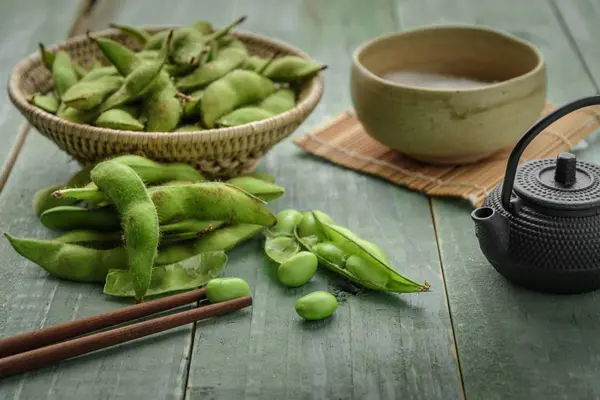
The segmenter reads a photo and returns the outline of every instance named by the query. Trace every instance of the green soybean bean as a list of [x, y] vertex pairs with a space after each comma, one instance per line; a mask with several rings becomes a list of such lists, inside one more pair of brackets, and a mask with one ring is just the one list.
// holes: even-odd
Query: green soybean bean
[[50, 71], [52, 71], [55, 58], [55, 53], [48, 51], [42, 43], [38, 43], [39, 50], [41, 59], [45, 67]]
[[319, 211], [315, 211], [311, 212], [305, 212], [302, 219], [298, 225], [298, 233], [300, 237], [316, 236], [320, 240], [325, 240], [326, 236], [323, 230], [319, 225], [315, 217], [315, 212], [321, 218], [322, 223], [333, 223], [333, 220], [327, 215]]
[[256, 106], [249, 106], [236, 109], [220, 118], [216, 121], [216, 125], [220, 127], [230, 127], [237, 126], [249, 123], [266, 119], [271, 117], [275, 115], [269, 111]]
[[341, 268], [345, 268], [346, 264], [346, 259], [350, 256], [343, 251], [337, 246], [331, 242], [322, 242], [314, 245], [311, 249], [318, 257], [322, 258], [328, 262], [332, 263]]
[[90, 229], [101, 231], [111, 231], [118, 230], [120, 225], [118, 216], [111, 207], [88, 209], [82, 207], [62, 205], [45, 210], [40, 216], [40, 222], [46, 227], [53, 230]]
[[188, 243], [181, 243], [167, 246], [160, 249], [158, 256], [155, 262], [156, 265], [162, 265], [171, 264], [205, 252], [214, 251], [228, 251], [257, 235], [263, 228], [261, 225], [240, 224], [223, 227], [210, 232]]
[[296, 301], [295, 308], [296, 311], [299, 316], [306, 320], [319, 320], [324, 319], [332, 315], [337, 310], [338, 304], [337, 299], [330, 293], [323, 291], [315, 291], [300, 298]]
[[182, 119], [187, 120], [198, 119], [200, 116], [200, 110], [199, 108], [203, 93], [203, 90], [197, 90], [189, 95], [191, 101], [186, 102], [183, 106]]
[[77, 83], [96, 81], [105, 77], [118, 77], [119, 73], [117, 69], [113, 66], [104, 66], [92, 70]]
[[100, 114], [94, 123], [96, 126], [110, 129], [132, 131], [140, 131], [144, 130], [144, 125], [137, 119], [123, 108], [112, 108]]
[[203, 88], [209, 84], [224, 76], [229, 72], [240, 66], [248, 54], [245, 47], [232, 46], [224, 49], [220, 52], [214, 61], [210, 61], [196, 69], [190, 74], [179, 79], [176, 83], [177, 88], [183, 92], [188, 93], [198, 89]]
[[149, 96], [144, 105], [145, 113], [147, 117], [146, 130], [150, 132], [171, 132], [178, 126], [182, 113], [182, 106], [178, 98], [175, 97], [177, 92], [174, 86], [170, 85]]
[[284, 195], [285, 189], [273, 183], [266, 182], [256, 178], [248, 176], [242, 176], [229, 179], [226, 183], [236, 186], [253, 195], [265, 201], [271, 201]]
[[95, 80], [87, 81], [80, 81], [76, 83], [67, 90], [62, 97], [62, 101], [68, 106], [84, 111], [93, 109], [100, 105], [106, 98], [120, 88], [124, 81], [122, 77], [116, 76], [104, 76]]
[[110, 23], [109, 26], [116, 29], [138, 41], [143, 47], [147, 42], [150, 38], [150, 34], [143, 30], [130, 26], [123, 25], [114, 23]]
[[[222, 252], [209, 252], [200, 254], [177, 263], [164, 266], [154, 267], [152, 270], [152, 277], [146, 295], [148, 297], [171, 292], [193, 289], [206, 285], [209, 281], [219, 276], [227, 264], [227, 256]], [[125, 297], [133, 297], [135, 294], [133, 280], [133, 276], [129, 270], [109, 270], [104, 288], [104, 293], [112, 296]]]
[[259, 107], [274, 114], [278, 114], [282, 113], [291, 109], [295, 106], [295, 93], [292, 89], [288, 88], [284, 88], [277, 91], [263, 100], [259, 105]]
[[276, 214], [277, 224], [268, 231], [273, 235], [292, 235], [296, 227], [303, 218], [303, 213], [297, 210], [293, 209], [287, 209], [281, 211]]
[[370, 263], [367, 261], [356, 255], [350, 255], [346, 260], [345, 267], [347, 270], [361, 280], [370, 282], [378, 286], [386, 287], [389, 280], [390, 279], [388, 271], [379, 264], [375, 263]]
[[213, 82], [205, 89], [201, 103], [201, 112], [204, 125], [209, 128], [213, 128], [217, 120], [237, 108], [262, 101], [266, 97], [275, 92], [276, 88], [272, 81], [254, 72], [245, 70], [238, 69], [230, 72], [221, 78]]
[[208, 300], [212, 303], [216, 303], [226, 301], [237, 298], [249, 296], [249, 287], [246, 281], [240, 278], [235, 278], [230, 277], [226, 278], [219, 278], [213, 279], [206, 284], [206, 295]]
[[76, 73], [68, 53], [64, 51], [60, 51], [56, 53], [52, 68], [52, 78], [59, 97], [62, 97], [70, 87], [74, 85], [79, 79]]
[[104, 282], [110, 268], [127, 268], [127, 258], [124, 248], [119, 248], [107, 250], [98, 250], [72, 244], [64, 243], [54, 240], [40, 240], [20, 238], [5, 234], [11, 245], [20, 255], [37, 264], [53, 276], [64, 279], [81, 282]]
[[[165, 46], [161, 51], [161, 54], [158, 59], [141, 63], [136, 67], [127, 75], [123, 84], [119, 89], [106, 99], [100, 108], [102, 112], [134, 100], [145, 94], [150, 90], [155, 88], [156, 79], [160, 77], [162, 68], [166, 61], [167, 50], [170, 40], [170, 35]], [[168, 80], [168, 76], [165, 78]]]
[[120, 215], [125, 239], [129, 267], [132, 274], [136, 301], [142, 302], [150, 283], [153, 264], [156, 257], [159, 238], [159, 226], [157, 212], [147, 192], [143, 182], [133, 169], [121, 163], [110, 160], [98, 164], [91, 171], [91, 179], [107, 196], [115, 205]]
[[318, 259], [313, 253], [306, 251], [300, 251], [283, 262], [280, 265], [277, 270], [277, 276], [279, 281], [286, 286], [291, 287], [299, 287], [309, 282], [316, 272], [318, 264]]
[[136, 53], [123, 45], [113, 40], [106, 38], [93, 36], [88, 33], [88, 38], [98, 46], [103, 54], [122, 76], [126, 77], [140, 64], [140, 60], [137, 56]]
[[263, 69], [262, 74], [268, 78], [276, 82], [289, 82], [309, 79], [327, 67], [311, 60], [296, 56], [288, 55], [276, 59]]
[[59, 106], [59, 101], [54, 96], [48, 95], [34, 94], [28, 98], [29, 103], [34, 105], [39, 108], [49, 113], [55, 114], [58, 110]]

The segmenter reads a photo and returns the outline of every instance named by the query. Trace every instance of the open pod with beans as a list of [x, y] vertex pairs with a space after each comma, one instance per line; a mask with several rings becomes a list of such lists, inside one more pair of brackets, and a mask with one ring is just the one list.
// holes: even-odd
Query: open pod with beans
[[309, 59], [293, 55], [272, 54], [265, 57], [250, 54], [245, 44], [229, 33], [244, 21], [246, 17], [241, 17], [222, 28], [216, 29], [207, 21], [198, 21], [189, 25], [152, 34], [136, 27], [117, 24], [110, 25], [138, 43], [140, 50], [135, 51], [109, 38], [97, 37], [88, 32], [88, 39], [96, 45], [110, 64], [106, 65], [96, 60], [86, 69], [73, 60], [66, 51], [50, 52], [40, 43], [40, 54], [46, 68], [51, 72], [53, 87], [52, 92], [32, 94], [28, 99], [31, 104], [68, 121], [119, 130], [157, 132], [192, 131], [237, 126], [266, 119], [295, 108], [300, 86], [326, 67]]

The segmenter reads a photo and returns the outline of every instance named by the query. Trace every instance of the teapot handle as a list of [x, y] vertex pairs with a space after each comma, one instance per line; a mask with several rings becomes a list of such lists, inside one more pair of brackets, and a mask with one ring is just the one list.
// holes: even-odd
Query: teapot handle
[[520, 158], [525, 149], [533, 139], [547, 127], [564, 116], [578, 109], [595, 105], [600, 105], [600, 95], [595, 95], [576, 100], [563, 106], [558, 108], [540, 119], [531, 127], [526, 132], [519, 140], [510, 154], [508, 161], [502, 188], [501, 199], [504, 209], [513, 212], [513, 207], [510, 201], [513, 189], [515, 176]]

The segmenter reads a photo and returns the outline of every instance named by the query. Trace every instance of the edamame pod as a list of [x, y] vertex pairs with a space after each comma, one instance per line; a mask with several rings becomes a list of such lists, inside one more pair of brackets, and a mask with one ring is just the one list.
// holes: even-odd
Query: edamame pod
[[[182, 119], [188, 120], [196, 118], [200, 116], [200, 112], [199, 108], [203, 93], [203, 90], [198, 90], [190, 94], [191, 101], [186, 102], [183, 106]], [[194, 128], [194, 130], [200, 130], [201, 127], [196, 128], [197, 125], [192, 125]]]
[[150, 38], [150, 36], [146, 31], [130, 26], [123, 25], [115, 23], [110, 23], [109, 26], [116, 29], [138, 41], [142, 46], [146, 45], [146, 44]]
[[110, 232], [104, 232], [89, 230], [72, 230], [64, 233], [53, 240], [60, 242], [80, 245], [85, 247], [98, 248], [114, 248], [122, 245], [122, 235], [120, 231]]
[[311, 249], [317, 256], [341, 268], [345, 268], [347, 259], [349, 255], [343, 251], [341, 249], [331, 242], [322, 242], [314, 245]]
[[296, 301], [295, 308], [298, 315], [304, 319], [309, 320], [320, 320], [331, 316], [337, 309], [338, 304], [336, 298], [330, 293], [323, 291], [318, 291], [307, 294]]
[[64, 279], [81, 282], [104, 282], [110, 268], [127, 268], [127, 256], [124, 248], [119, 248], [107, 250], [98, 250], [52, 240], [40, 240], [20, 238], [5, 234], [11, 245], [20, 255], [37, 264], [53, 276]]
[[110, 95], [119, 89], [123, 83], [123, 78], [118, 76], [104, 76], [95, 80], [87, 81], [81, 81], [76, 83], [67, 90], [62, 97], [62, 101], [68, 106], [84, 111], [90, 110], [98, 106]]
[[238, 108], [220, 118], [216, 121], [216, 125], [220, 127], [230, 127], [237, 126], [249, 123], [266, 119], [275, 115], [267, 110], [254, 106], [248, 106], [246, 107]]
[[52, 68], [52, 77], [56, 90], [61, 98], [67, 91], [71, 87], [79, 80], [72, 63], [71, 58], [67, 52], [63, 51], [60, 51], [56, 53]]
[[167, 233], [190, 232], [198, 232], [207, 233], [212, 231], [218, 228], [225, 223], [221, 221], [204, 221], [192, 219], [180, 221], [169, 224], [163, 225], [160, 226], [161, 233], [167, 234]]
[[226, 182], [240, 188], [249, 193], [265, 201], [270, 201], [278, 198], [284, 195], [285, 189], [273, 183], [266, 182], [262, 180], [249, 176], [242, 176], [238, 177], [232, 178]]
[[157, 211], [148, 194], [143, 182], [133, 169], [119, 162], [109, 160], [98, 164], [92, 170], [90, 175], [92, 180], [98, 187], [112, 201], [119, 212], [125, 239], [129, 268], [133, 276], [133, 285], [137, 303], [142, 301], [149, 287], [153, 265], [156, 257], [159, 238], [159, 225]]
[[45, 67], [50, 71], [52, 71], [55, 58], [55, 54], [54, 53], [47, 50], [44, 45], [40, 42], [38, 44], [40, 55], [40, 56]]
[[137, 119], [122, 107], [110, 109], [101, 113], [94, 123], [96, 126], [101, 127], [118, 130], [135, 131], [140, 131], [144, 130], [144, 125]]
[[121, 44], [111, 39], [100, 37], [94, 37], [88, 33], [88, 38], [98, 45], [103, 54], [109, 61], [119, 72], [124, 77], [128, 76], [139, 64], [140, 60], [134, 52]]
[[312, 212], [305, 212], [302, 219], [299, 223], [297, 229], [300, 237], [316, 236], [320, 240], [326, 240], [326, 235], [322, 228], [316, 220], [315, 213], [320, 216], [322, 223], [333, 223], [333, 220], [327, 215], [319, 211], [314, 211]]
[[[215, 252], [209, 252], [200, 254], [177, 263], [164, 266], [160, 266], [152, 268], [152, 277], [146, 295], [148, 297], [171, 292], [194, 289], [205, 285], [212, 279], [218, 277], [225, 267], [227, 263], [227, 257], [224, 252], [217, 251]], [[125, 270], [111, 269], [106, 277], [106, 282], [104, 288], [104, 293], [112, 296], [125, 297], [133, 297], [135, 294], [133, 280], [133, 276], [129, 270]]]
[[78, 110], [72, 107], [69, 107], [63, 104], [58, 108], [56, 115], [58, 117], [74, 123], [85, 124], [90, 124], [97, 119], [100, 114], [99, 109], [94, 109], [86, 111]]
[[327, 67], [316, 62], [298, 56], [288, 55], [276, 59], [264, 68], [262, 74], [266, 77], [277, 82], [289, 82], [308, 79], [312, 77]]
[[118, 71], [114, 66], [103, 67], [97, 68], [91, 71], [77, 83], [94, 81], [108, 76], [116, 77], [120, 75]]
[[65, 186], [62, 184], [57, 184], [42, 188], [35, 193], [33, 203], [33, 207], [35, 212], [38, 217], [45, 211], [52, 208], [63, 205], [68, 204], [74, 204], [79, 200], [73, 199], [55, 199], [51, 194], [55, 191], [63, 188]]
[[292, 89], [288, 88], [283, 88], [278, 90], [274, 93], [264, 99], [259, 105], [259, 107], [273, 114], [278, 114], [282, 113], [291, 109], [295, 106], [295, 93]]
[[264, 58], [257, 56], [251, 56], [247, 58], [246, 58], [243, 63], [241, 67], [241, 68], [253, 71], [254, 72], [258, 72], [262, 70], [271, 60], [271, 59]]
[[151, 94], [145, 102], [145, 114], [147, 117], [146, 130], [150, 132], [171, 132], [176, 128], [180, 120], [182, 112], [182, 106], [180, 102], [175, 96], [177, 92], [173, 86], [169, 85], [163, 89]]
[[53, 230], [90, 229], [101, 231], [114, 231], [120, 228], [119, 218], [112, 207], [107, 207], [90, 209], [74, 206], [61, 205], [44, 211], [40, 216], [40, 222], [46, 227]]
[[254, 72], [245, 70], [234, 70], [216, 81], [212, 82], [205, 90], [201, 102], [201, 112], [204, 125], [209, 128], [213, 128], [217, 120], [237, 108], [246, 105], [259, 102], [271, 94], [275, 92], [276, 88], [272, 81]]
[[59, 105], [59, 101], [54, 96], [48, 95], [42, 95], [38, 93], [33, 95], [28, 98], [28, 102], [47, 112], [54, 114], [58, 111]]
[[242, 297], [249, 296], [249, 285], [242, 279], [229, 277], [227, 278], [219, 278], [209, 281], [206, 286], [206, 295], [208, 300], [212, 303], [216, 303], [230, 300]]

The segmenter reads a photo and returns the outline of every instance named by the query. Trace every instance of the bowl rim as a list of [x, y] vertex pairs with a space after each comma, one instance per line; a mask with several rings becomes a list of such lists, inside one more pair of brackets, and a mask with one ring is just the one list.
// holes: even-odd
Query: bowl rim
[[[158, 132], [119, 130], [72, 122], [58, 117], [30, 104], [19, 87], [19, 82], [22, 78], [23, 73], [34, 64], [41, 62], [41, 54], [37, 51], [31, 53], [13, 67], [9, 76], [7, 88], [10, 100], [21, 112], [44, 119], [51, 123], [61, 126], [63, 131], [70, 132], [73, 137], [82, 134], [86, 136], [108, 136], [107, 140], [121, 138], [139, 138], [175, 141], [195, 141], [206, 142], [221, 141], [235, 138], [246, 137], [277, 126], [283, 126], [293, 120], [297, 120], [299, 115], [310, 112], [317, 105], [321, 98], [324, 86], [323, 70], [307, 82], [306, 95], [296, 103], [292, 109], [265, 119], [232, 127], [226, 127], [179, 132]], [[296, 47], [277, 39], [263, 35], [240, 30], [236, 30], [230, 34], [239, 39], [267, 43], [303, 58], [312, 59], [308, 54]], [[58, 43], [45, 46], [50, 51], [63, 50], [89, 40], [85, 34], [81, 34]], [[120, 31], [114, 27], [91, 32], [95, 36], [107, 37], [119, 35]], [[140, 25], [142, 29], [154, 32], [181, 27], [173, 25]]]
[[[369, 78], [383, 85], [405, 89], [419, 92], [440, 93], [473, 93], [482, 92], [520, 82], [538, 74], [545, 69], [545, 61], [542, 51], [531, 43], [520, 38], [506, 31], [486, 26], [480, 26], [468, 24], [437, 24], [418, 27], [397, 32], [383, 34], [365, 42], [355, 49], [352, 55], [352, 59], [353, 65], [359, 69], [361, 73], [365, 75]], [[421, 32], [436, 31], [442, 30], [467, 31], [475, 31], [491, 33], [505, 38], [530, 50], [537, 57], [537, 63], [534, 68], [523, 74], [498, 82], [490, 83], [484, 86], [470, 88], [450, 89], [438, 89], [407, 85], [384, 79], [372, 72], [361, 63], [359, 59], [363, 52], [370, 47], [378, 43], [392, 38], [404, 36]]]

